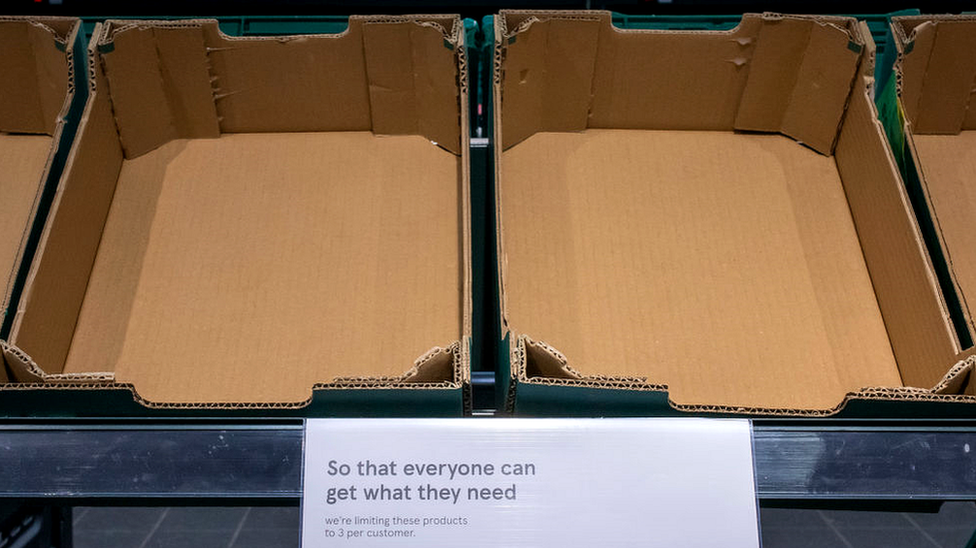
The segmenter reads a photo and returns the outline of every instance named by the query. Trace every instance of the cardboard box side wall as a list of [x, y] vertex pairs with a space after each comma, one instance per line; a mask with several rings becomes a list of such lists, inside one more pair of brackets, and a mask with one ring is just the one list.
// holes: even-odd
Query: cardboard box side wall
[[961, 350], [906, 193], [867, 87], [867, 79], [874, 77], [865, 75], [853, 93], [835, 155], [864, 256], [903, 383], [907, 387], [933, 388], [944, 376]]
[[90, 77], [88, 98], [68, 160], [50, 212], [51, 219], [44, 230], [14, 322], [9, 341], [27, 351], [35, 363], [43, 365], [45, 371], [37, 371], [15, 358], [9, 349], [5, 356], [18, 381], [41, 381], [43, 373], [60, 374], [70, 345], [78, 313], [81, 307], [122, 162], [123, 156], [102, 71], [93, 40], [88, 49]]
[[[83, 86], [86, 72], [82, 66], [75, 70], [75, 63], [83, 63], [82, 38], [78, 19], [57, 17], [27, 18], [0, 17], [0, 47], [5, 53], [0, 64], [0, 148], [0, 276], [3, 292], [0, 296], [0, 338], [5, 337], [10, 328], [18, 300], [54, 188], [60, 175], [86, 94]], [[27, 118], [44, 119], [43, 127], [24, 123]]]
[[957, 302], [955, 322], [961, 338], [971, 344], [976, 333], [976, 320], [967, 296], [976, 292], [976, 254], [971, 251], [974, 244], [972, 217], [973, 208], [968, 189], [976, 175], [976, 153], [972, 152], [973, 132], [976, 126], [976, 38], [976, 16], [958, 16], [893, 17], [891, 26], [898, 55], [892, 70], [895, 83], [889, 91], [886, 124], [902, 166], [905, 181], [921, 221], [926, 224], [930, 254], [942, 264], [941, 282], [945, 292]]
[[[819, 151], [831, 153], [862, 45], [851, 19], [824, 17], [815, 20], [789, 16], [763, 17], [748, 15], [731, 31], [686, 32], [618, 29], [612, 26], [610, 12], [505, 12], [498, 18], [500, 39], [509, 44], [501, 77], [508, 105], [501, 117], [505, 127], [503, 148], [507, 149], [538, 131], [577, 131], [587, 128], [618, 128], [676, 130], [746, 130], [783, 132]], [[672, 75], [668, 80], [651, 76], [662, 73]], [[818, 90], [837, 89], [829, 96]], [[647, 67], [662, 71], [652, 73]]]
[[[939, 383], [953, 361], [958, 346], [948, 325], [945, 312], [918, 234], [906, 209], [907, 202], [902, 191], [883, 137], [877, 124], [872, 122], [873, 106], [867, 96], [873, 69], [873, 51], [862, 52], [861, 44], [870, 47], [870, 37], [860, 36], [866, 30], [855, 27], [853, 21], [846, 20], [834, 25], [825, 25], [809, 20], [786, 18], [786, 26], [782, 26], [784, 20], [774, 17], [769, 21], [746, 16], [738, 28], [728, 33], [673, 33], [689, 41], [684, 49], [694, 51], [697, 47], [695, 39], [701, 40], [705, 52], [719, 51], [719, 59], [728, 64], [729, 55], [715, 49], [720, 42], [713, 39], [717, 35], [734, 43], [744, 52], [754, 47], [756, 52], [762, 51], [762, 37], [756, 45], [752, 37], [735, 37], [745, 29], [756, 28], [761, 23], [768, 26], [767, 39], [776, 44], [775, 39], [791, 33], [781, 34], [777, 31], [802, 22], [811, 25], [811, 34], [826, 31], [826, 36], [847, 30], [849, 40], [835, 40], [832, 44], [841, 60], [853, 55], [855, 61], [843, 74], [824, 80], [815, 80], [810, 87], [800, 78], [782, 92], [791, 98], [790, 105], [807, 105], [816, 103], [816, 95], [808, 95], [811, 89], [824, 85], [842, 88], [840, 101], [832, 100], [822, 106], [828, 113], [839, 107], [841, 117], [847, 109], [848, 93], [854, 88], [851, 97], [855, 114], [848, 112], [846, 116], [859, 118], [854, 124], [862, 127], [858, 131], [855, 125], [838, 135], [844, 142], [844, 151], [837, 160], [837, 169], [844, 178], [843, 185], [848, 196], [855, 196], [849, 205], [851, 209], [861, 208], [852, 216], [863, 247], [874, 247], [875, 252], [892, 245], [899, 252], [891, 256], [881, 253], [864, 253], [863, 260], [867, 262], [875, 295], [870, 296], [880, 304], [889, 338], [898, 338], [897, 342], [890, 343], [902, 370], [900, 374], [905, 383], [916, 384], [929, 389]], [[520, 45], [531, 49], [535, 43], [526, 37], [540, 21], [552, 17], [560, 20], [558, 24], [566, 27], [590, 25], [592, 19], [601, 17], [590, 12], [582, 12], [577, 15], [557, 14], [529, 14], [513, 13], [506, 23], [497, 27], [496, 44], [506, 51], [496, 56], [495, 92], [503, 94], [500, 100], [506, 111], [495, 115], [496, 125], [496, 139], [510, 147], [525, 138], [537, 128], [519, 126], [519, 120], [531, 120], [532, 105], [541, 105], [535, 95], [526, 91], [531, 79], [530, 74], [541, 72], [536, 68], [525, 65], [529, 56], [515, 53]], [[766, 75], [800, 66], [798, 73], [804, 73], [802, 66], [819, 67], [819, 60], [801, 53], [778, 52], [766, 48], [757, 65], [768, 67], [769, 73], [759, 71], [738, 80], [728, 77], [727, 68], [720, 63], [714, 63], [719, 74], [736, 86], [749, 87], [749, 82], [760, 82]], [[572, 370], [572, 356], [568, 361], [553, 349], [556, 360], [539, 360], [543, 355], [537, 354], [533, 367], [537, 376], [570, 381], [585, 376]], [[743, 114], [743, 95], [757, 94], [756, 97], [778, 97], [762, 86], [747, 93], [740, 91], [717, 102], [712, 95], [712, 102], [730, 104], [740, 111], [730, 109], [725, 117], [733, 121], [720, 123], [717, 129], [734, 130], [738, 116]], [[701, 71], [685, 71], [674, 77], [682, 81], [684, 73], [695, 73], [687, 79], [696, 82], [695, 93], [687, 93], [687, 89], [675, 85], [673, 93], [692, 97], [689, 101], [700, 100], [699, 96], [708, 96], [713, 87], [701, 85], [701, 80], [710, 74], [711, 58], [706, 57], [702, 62], [706, 68]], [[566, 49], [555, 50], [550, 46], [548, 51], [556, 51], [552, 55], [558, 61], [548, 61], [542, 50], [535, 53], [544, 60], [533, 59], [536, 65], [543, 63], [547, 69], [543, 73], [551, 80], [556, 72], [571, 80], [579, 67], [559, 67], [564, 61], [557, 53]], [[870, 186], [878, 187], [880, 201], [886, 212], [900, 216], [895, 231], [887, 233], [885, 228], [872, 213], [875, 197], [866, 198]], [[584, 382], [594, 385], [607, 387], [634, 384], [633, 380], [614, 380], [587, 370]], [[607, 71], [614, 76], [612, 90], [629, 89], [631, 94], [640, 98], [643, 90], [654, 90], [653, 85], [630, 87], [617, 71]], [[500, 221], [505, 207], [501, 199], [502, 167], [498, 162], [503, 155], [496, 155], [497, 190], [500, 235], [505, 231]], [[644, 33], [630, 33], [612, 29], [604, 31], [619, 39], [639, 36], [648, 41], [658, 37], [667, 33], [648, 31]], [[816, 116], [810, 116], [811, 112], [799, 107], [794, 119], [810, 121], [811, 135], [824, 135], [823, 127], [813, 123]], [[503, 277], [502, 286], [503, 331], [508, 331], [508, 312], [510, 305]], [[677, 120], [682, 114], [673, 114], [671, 109], [653, 108], [653, 102], [642, 103], [635, 101], [643, 107], [640, 112], [666, 112]], [[870, 164], [867, 168], [853, 166], [847, 159], [869, 152]], [[524, 371], [518, 372], [520, 364], [517, 350], [513, 350], [512, 366], [514, 375], [524, 382], [528, 379]], [[827, 406], [820, 404], [816, 408], [832, 412], [842, 403], [842, 393]], [[653, 80], [654, 71], [645, 67], [633, 79]], [[544, 44], [552, 44], [554, 25], [538, 27], [547, 35]], [[544, 113], [558, 112], [559, 104], [567, 104], [572, 102], [556, 100], [557, 106], [546, 105], [542, 107]], [[832, 147], [837, 136], [838, 124], [832, 124], [834, 133], [822, 141]], [[500, 241], [499, 254], [504, 271], [508, 260]], [[549, 114], [542, 114], [538, 119], [544, 130], [561, 129], [554, 126], [546, 127], [544, 122]], [[679, 47], [664, 48], [667, 54], [656, 54], [668, 60]], [[594, 83], [593, 106], [599, 105], [601, 100]], [[654, 379], [648, 379], [641, 385], [655, 391]], [[626, 59], [639, 58], [639, 54], [630, 50], [618, 49], [627, 52]], [[862, 54], [866, 59], [860, 66], [863, 77], [855, 78]], [[510, 121], [515, 124], [516, 138], [509, 137]], [[827, 46], [822, 44], [810, 50], [819, 53]], [[781, 112], [783, 119], [791, 117], [788, 106], [785, 112]], [[679, 122], [675, 122], [676, 129], [690, 129]], [[920, 317], [923, 321], [920, 330], [914, 327]], [[603, 35], [600, 35], [599, 51], [603, 51]], [[848, 388], [855, 393], [862, 387], [858, 385]], [[584, 32], [575, 32], [571, 39], [575, 40]], [[745, 65], [751, 59], [743, 58], [738, 65]], [[686, 60], [681, 66], [698, 66]], [[899, 375], [896, 371], [893, 384], [898, 385]], [[910, 266], [906, 276], [901, 272], [906, 265]], [[761, 36], [765, 25], [754, 32]], [[507, 33], [506, 28], [518, 28], [515, 32]], [[819, 73], [823, 77], [822, 71], [811, 68], [812, 73]], [[804, 97], [803, 101], [791, 101], [795, 97]], [[522, 369], [529, 367], [527, 362], [521, 362]], [[510, 115], [513, 107], [520, 115]], [[769, 124], [767, 128], [776, 129], [777, 124]], [[519, 98], [529, 104], [518, 105]], [[779, 129], [786, 127], [780, 118]], [[559, 86], [548, 83], [542, 88]], [[615, 104], [616, 97], [605, 101]], [[789, 407], [780, 405], [780, 412]], [[833, 67], [838, 65], [833, 61], [828, 61]], [[577, 44], [572, 48], [581, 49], [581, 45]], [[545, 333], [532, 335], [547, 337]], [[598, 60], [595, 71], [600, 71]], [[516, 324], [511, 330], [520, 330]], [[767, 411], [778, 412], [766, 406]], [[666, 66], [668, 61], [658, 61]], [[547, 362], [549, 366], [539, 366]]]
[[126, 157], [131, 159], [175, 138], [212, 137], [225, 133], [373, 130], [376, 134], [423, 135], [456, 154], [460, 152], [459, 111], [456, 80], [444, 76], [455, 71], [454, 58], [439, 51], [460, 45], [460, 22], [446, 28], [439, 22], [353, 17], [347, 30], [339, 35], [318, 35], [265, 39], [224, 36], [215, 21], [135, 22], [107, 22], [98, 41]]
[[[103, 231], [123, 163], [121, 143], [126, 140], [116, 132], [116, 121], [121, 126], [123, 122], [112, 118], [112, 100], [118, 87], [111, 81], [111, 64], [92, 61], [96, 79], [86, 114], [86, 124], [72, 157], [73, 166], [58, 197], [59, 217], [45, 235], [46, 245], [82, 250], [81, 254], [48, 253], [35, 264], [30, 295], [11, 342], [29, 352], [30, 357], [9, 346], [6, 354], [9, 362], [17, 365], [18, 377], [25, 381], [41, 379], [64, 382], [110, 380], [115, 378], [113, 372], [99, 373], [64, 372], [60, 369], [73, 343], [79, 311], [89, 286], [92, 267]], [[324, 388], [378, 385], [424, 389], [432, 384], [449, 389], [465, 386], [470, 339], [470, 252], [467, 243], [469, 213], [465, 148], [460, 158], [435, 148], [437, 153], [451, 159], [451, 181], [458, 186], [449, 221], [459, 224], [452, 254], [441, 254], [448, 262], [452, 256], [460, 263], [450, 272], [456, 272], [462, 295], [457, 297], [456, 338], [458, 343], [430, 356], [426, 355], [402, 377], [377, 379], [356, 378], [315, 385]], [[453, 91], [455, 138], [459, 144], [466, 143], [466, 117], [463, 42], [448, 42], [443, 34], [430, 34], [434, 27], [403, 18], [352, 18], [350, 27], [369, 28], [378, 43], [408, 39], [420, 43], [436, 61], [423, 61], [437, 77], [418, 78], [416, 95], [421, 96], [429, 92], [436, 101], [446, 100], [439, 90], [447, 82]], [[146, 33], [147, 23], [138, 23], [121, 32], [103, 28], [97, 31], [91, 47], [93, 61], [123, 51], [119, 42], [105, 54], [99, 53], [100, 39], [111, 33], [116, 41], [131, 32], [159, 45], [159, 36]], [[193, 37], [200, 29], [199, 24], [163, 24], [163, 50], [191, 49], [174, 37], [181, 31]], [[267, 40], [267, 50], [273, 52], [292, 44], [307, 49], [307, 42], [336, 43], [337, 36]], [[135, 134], [137, 143], [146, 134], [152, 140], [173, 131], [192, 131], [175, 116], [160, 135], [153, 128]], [[105, 186], [101, 196], [71, 192], [82, 188], [78, 181], [90, 178], [98, 173], [97, 181]], [[164, 93], [167, 104], [187, 105], [188, 101], [170, 101], [170, 97], [193, 87], [173, 90], [166, 83]], [[248, 44], [240, 49], [254, 49], [260, 58], [264, 50], [246, 40], [237, 39]], [[187, 73], [196, 74], [198, 66], [188, 62]], [[71, 280], [64, 282], [62, 272], [71, 272]], [[169, 75], [175, 83], [184, 76]], [[395, 366], [401, 374], [408, 365]], [[108, 67], [109, 77], [102, 73], [102, 67]], [[125, 78], [117, 76], [115, 82], [127, 82]], [[261, 82], [275, 80], [266, 75]], [[70, 261], [71, 265], [57, 265], [63, 261]], [[436, 42], [437, 48], [423, 44]], [[55, 340], [57, 345], [41, 344]], [[432, 125], [438, 132], [436, 119]]]

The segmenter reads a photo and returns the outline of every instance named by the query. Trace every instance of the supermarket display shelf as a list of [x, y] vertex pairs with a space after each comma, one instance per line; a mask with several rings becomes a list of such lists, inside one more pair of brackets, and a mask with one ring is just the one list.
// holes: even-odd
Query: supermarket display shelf
[[[82, 420], [57, 422], [29, 421], [0, 425], [0, 468], [5, 479], [0, 485], [0, 497], [66, 501], [123, 499], [129, 502], [190, 499], [261, 503], [297, 504], [302, 494], [303, 427], [301, 420], [284, 421], [212, 422], [203, 419], [194, 422], [117, 420], [94, 423]], [[932, 423], [897, 421], [848, 422], [755, 420], [752, 428], [758, 495], [762, 500], [976, 500], [976, 422], [966, 421]]]

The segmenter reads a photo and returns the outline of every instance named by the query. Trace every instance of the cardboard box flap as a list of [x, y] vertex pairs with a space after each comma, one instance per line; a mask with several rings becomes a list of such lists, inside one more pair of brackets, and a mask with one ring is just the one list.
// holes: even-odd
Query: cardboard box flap
[[933, 387], [942, 377], [960, 349], [923, 242], [911, 211], [911, 207], [889, 148], [876, 146], [878, 142], [886, 143], [874, 104], [868, 93], [869, 76], [862, 76], [857, 82], [835, 152], [837, 167], [842, 179], [864, 256], [904, 386]]
[[430, 383], [453, 382], [461, 380], [458, 374], [458, 369], [461, 361], [460, 344], [457, 343], [447, 348], [435, 347], [417, 359], [414, 366], [404, 374], [402, 380], [406, 383]]
[[621, 30], [608, 25], [602, 32], [597, 62], [590, 127], [605, 128], [715, 130], [731, 130], [749, 70], [750, 61], [762, 19], [758, 15], [746, 14], [737, 27], [728, 31], [695, 31]]
[[779, 131], [825, 154], [831, 154], [861, 55], [862, 41], [846, 29], [829, 22], [805, 18], [766, 16], [763, 21], [749, 68], [749, 74], [735, 120], [735, 128], [744, 130]]
[[[505, 106], [503, 136], [507, 148], [539, 131], [581, 131], [587, 127], [591, 98], [598, 34], [606, 22], [595, 16], [584, 17], [568, 15], [541, 19], [534, 17], [518, 21], [515, 30], [505, 39], [513, 42], [518, 41], [518, 47], [507, 48], [503, 75]], [[505, 17], [498, 19], [505, 34]]]
[[460, 151], [460, 117], [458, 97], [458, 66], [453, 49], [458, 45], [440, 24], [414, 20], [364, 20], [363, 33], [363, 44], [369, 92], [369, 101], [373, 132], [380, 134], [421, 134], [456, 154]]
[[972, 385], [971, 381], [974, 363], [976, 363], [976, 356], [971, 355], [967, 356], [961, 355], [958, 362], [950, 369], [932, 390], [934, 393], [951, 395], [968, 394], [972, 394]]
[[861, 56], [863, 42], [852, 18], [745, 14], [737, 28], [726, 31], [696, 31], [680, 32], [613, 28], [609, 12], [536, 12], [502, 11], [495, 37], [504, 59], [499, 77], [503, 104], [501, 137], [505, 150], [540, 131], [579, 131], [589, 128], [667, 129], [672, 130], [746, 130], [782, 132], [825, 154], [831, 153]]
[[7, 370], [9, 370], [11, 379], [20, 382], [39, 382], [43, 381], [44, 373], [31, 358], [19, 349], [0, 340], [0, 356]]
[[200, 26], [182, 24], [171, 26], [128, 25], [123, 29], [108, 27], [111, 42], [101, 42], [109, 51], [102, 54], [104, 69], [123, 148], [129, 158], [141, 155], [172, 139], [183, 137], [216, 137], [220, 135], [203, 32]]
[[0, 73], [0, 131], [15, 133], [40, 133], [53, 135], [61, 114], [67, 103], [67, 92], [71, 84], [67, 48], [80, 26], [77, 21], [69, 18], [47, 18], [29, 19], [0, 17]]
[[892, 19], [901, 53], [896, 67], [902, 103], [907, 117], [916, 133], [925, 134], [955, 134], [965, 129], [976, 129], [976, 109], [971, 108], [976, 100], [976, 17], [930, 18], [905, 17]]
[[352, 17], [348, 28], [343, 34], [270, 38], [234, 37], [223, 35], [214, 23], [208, 26], [208, 46], [214, 75], [217, 106], [223, 132], [312, 131], [348, 131], [369, 130], [371, 126], [362, 43], [362, 26]]
[[221, 133], [373, 130], [377, 133], [423, 135], [458, 155], [460, 148], [460, 94], [457, 56], [461, 55], [460, 21], [455, 17], [406, 16], [402, 17], [351, 17], [348, 30], [340, 34], [278, 37], [231, 37], [221, 33], [216, 21], [108, 21], [98, 42], [127, 159], [133, 158], [176, 138], [215, 137]]

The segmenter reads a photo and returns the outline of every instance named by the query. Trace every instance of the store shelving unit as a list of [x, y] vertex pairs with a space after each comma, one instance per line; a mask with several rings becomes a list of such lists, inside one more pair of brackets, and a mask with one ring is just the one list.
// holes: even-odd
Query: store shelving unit
[[[56, 507], [98, 504], [152, 505], [298, 505], [301, 501], [304, 427], [301, 419], [205, 419], [8, 419], [0, 423], [0, 503], [26, 500]], [[976, 420], [756, 420], [752, 423], [757, 494], [761, 502], [779, 505], [825, 505], [838, 502], [900, 505], [913, 502], [976, 501]], [[344, 25], [338, 18], [221, 18], [221, 27], [231, 34], [287, 34], [295, 32], [340, 32]], [[472, 107], [474, 173], [483, 175], [474, 181], [473, 195], [485, 201], [491, 194], [486, 101]], [[482, 360], [473, 375], [475, 409], [490, 409], [494, 404], [491, 354], [478, 348], [474, 355]], [[474, 240], [485, 241], [493, 224], [489, 212], [475, 212]], [[489, 79], [486, 65], [478, 58], [470, 59], [473, 83]], [[626, 24], [638, 26], [650, 20], [631, 17]], [[476, 331], [491, 336], [491, 326], [476, 327]], [[475, 285], [492, 280], [488, 271]], [[476, 272], [483, 272], [488, 265], [476, 264]], [[876, 40], [884, 35], [875, 24]]]
[[[149, 421], [129, 419], [99, 423], [30, 421], [6, 424], [0, 430], [0, 471], [4, 472], [0, 498], [56, 500], [61, 504], [83, 504], [86, 500], [126, 502], [176, 500], [186, 503], [217, 502], [238, 504], [298, 504], [302, 495], [303, 421]], [[783, 501], [812, 500], [933, 501], [976, 500], [976, 422], [847, 422], [755, 420], [753, 427], [754, 457], [759, 500]]]

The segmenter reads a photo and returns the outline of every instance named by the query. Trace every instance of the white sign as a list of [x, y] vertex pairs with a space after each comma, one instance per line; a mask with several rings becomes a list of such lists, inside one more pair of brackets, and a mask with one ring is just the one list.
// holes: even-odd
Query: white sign
[[620, 547], [633, 546], [758, 547], [759, 541], [750, 423], [745, 420], [699, 419], [467, 419], [309, 419], [306, 424], [302, 542], [305, 547], [347, 547], [370, 546], [423, 547], [447, 546]]

